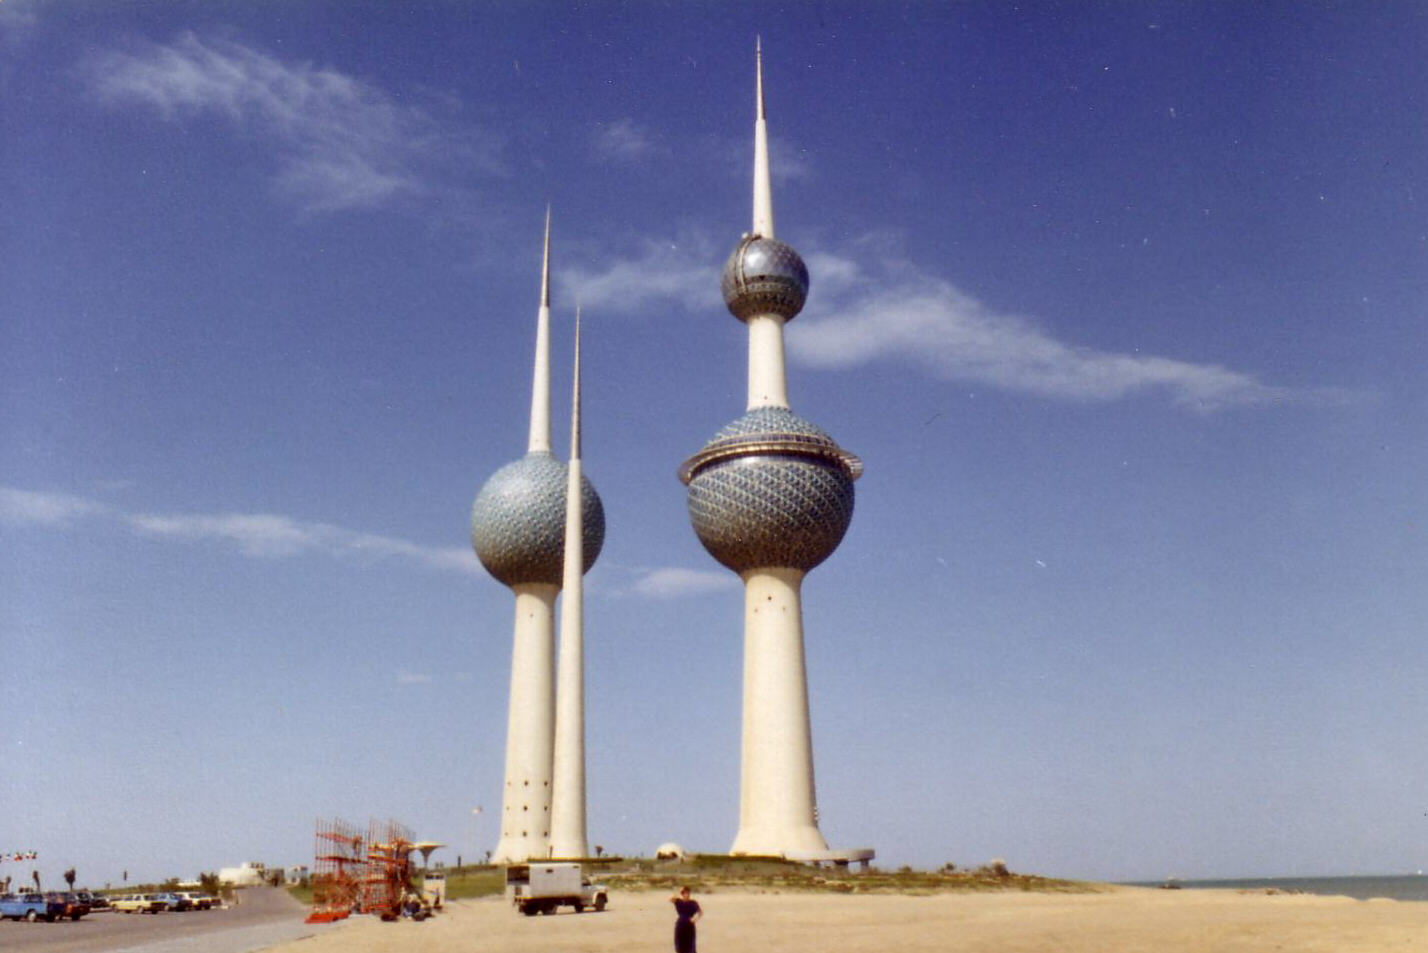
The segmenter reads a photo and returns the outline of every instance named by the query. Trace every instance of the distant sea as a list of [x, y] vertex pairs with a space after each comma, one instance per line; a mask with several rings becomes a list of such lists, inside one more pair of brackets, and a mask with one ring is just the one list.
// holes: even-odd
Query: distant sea
[[[1207, 880], [1178, 880], [1172, 881], [1184, 889], [1212, 889], [1263, 890], [1272, 888], [1284, 891], [1323, 895], [1345, 896], [1358, 899], [1385, 898], [1403, 901], [1428, 901], [1428, 876], [1420, 875], [1380, 876], [1302, 877]], [[1139, 886], [1161, 886], [1164, 881], [1136, 883]]]

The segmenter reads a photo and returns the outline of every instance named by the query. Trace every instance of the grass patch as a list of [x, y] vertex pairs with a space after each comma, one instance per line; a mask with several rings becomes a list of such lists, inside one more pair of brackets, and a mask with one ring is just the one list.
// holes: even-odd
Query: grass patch
[[681, 861], [633, 860], [607, 870], [594, 872], [591, 876], [617, 890], [673, 890], [686, 885], [699, 892], [734, 889], [773, 893], [788, 892], [869, 893], [918, 895], [950, 892], [1015, 891], [1086, 893], [1104, 889], [1097, 884], [1014, 873], [999, 865], [966, 870], [913, 871], [905, 868], [896, 872], [873, 869], [865, 872], [844, 868], [821, 868], [776, 858], [700, 855]]
[[505, 888], [505, 873], [503, 868], [482, 865], [478, 866], [473, 865], [456, 868], [445, 868], [447, 898], [453, 900], [485, 897], [503, 893]]
[[[789, 892], [852, 894], [928, 895], [957, 892], [1005, 892], [1094, 893], [1106, 889], [1104, 885], [1014, 873], [999, 864], [964, 870], [917, 871], [906, 868], [891, 872], [874, 868], [865, 872], [847, 868], [820, 868], [778, 858], [716, 855], [695, 855], [680, 861], [637, 858], [588, 865], [588, 874], [593, 881], [607, 885], [612, 891], [674, 891], [686, 885], [699, 893], [714, 893], [721, 890], [779, 894]], [[450, 901], [502, 895], [505, 888], [505, 868], [487, 865], [444, 868], [447, 897]], [[311, 905], [313, 891], [305, 887], [290, 887], [288, 892], [303, 905]]]

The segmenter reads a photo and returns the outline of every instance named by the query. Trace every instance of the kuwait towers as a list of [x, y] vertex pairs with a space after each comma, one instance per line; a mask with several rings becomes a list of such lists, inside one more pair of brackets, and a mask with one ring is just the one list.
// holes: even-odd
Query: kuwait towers
[[745, 633], [739, 830], [730, 853], [797, 857], [826, 854], [828, 846], [818, 829], [801, 612], [801, 584], [805, 574], [830, 556], [843, 538], [854, 510], [854, 482], [862, 473], [861, 461], [836, 443], [826, 432], [790, 412], [786, 384], [782, 327], [802, 310], [809, 287], [808, 269], [793, 248], [775, 239], [760, 49], [757, 53], [753, 231], [743, 236], [724, 268], [721, 284], [726, 306], [749, 330], [747, 413], [727, 425], [680, 468], [679, 477], [688, 486], [689, 515], [700, 541], [717, 561], [740, 575], [745, 587]]
[[[525, 456], [497, 470], [484, 485], [474, 501], [471, 520], [472, 543], [483, 566], [515, 595], [515, 615], [500, 839], [491, 859], [498, 863], [515, 863], [552, 856], [552, 811], [556, 727], [554, 605], [566, 574], [564, 563], [570, 467], [552, 457], [550, 429], [550, 226], [547, 212], [527, 452]], [[602, 504], [589, 481], [578, 475], [581, 535], [580, 571], [588, 571], [598, 556], [605, 535]], [[582, 840], [584, 824], [582, 736], [580, 828]]]

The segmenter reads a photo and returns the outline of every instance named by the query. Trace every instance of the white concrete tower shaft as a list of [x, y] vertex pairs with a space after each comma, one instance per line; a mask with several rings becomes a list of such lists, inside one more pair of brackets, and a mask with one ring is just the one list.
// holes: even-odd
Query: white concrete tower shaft
[[[764, 855], [826, 851], [827, 845], [817, 826], [815, 783], [801, 607], [802, 570], [766, 566], [741, 573], [745, 588], [745, 641], [740, 806], [740, 826], [730, 853]], [[774, 313], [749, 318], [749, 411], [759, 407], [788, 407], [783, 340], [784, 317]], [[753, 222], [753, 234], [774, 238], [770, 166], [763, 92], [761, 42], [756, 45], [756, 103]]]
[[580, 376], [580, 312], [578, 306], [576, 314], [570, 453], [564, 541], [563, 597], [561, 601], [551, 816], [551, 856], [557, 858], [582, 858], [588, 856], [586, 799], [583, 648], [583, 515], [581, 495]]
[[777, 855], [824, 851], [828, 845], [818, 829], [810, 718], [801, 612], [801, 569], [767, 568], [743, 573], [745, 589], [745, 645], [739, 829], [730, 852], [734, 854]]
[[554, 613], [559, 587], [543, 583], [524, 583], [512, 588], [515, 595], [515, 617], [500, 841], [492, 854], [495, 863], [520, 863], [532, 858], [543, 858], [549, 855], [550, 816], [554, 725]]
[[[747, 410], [759, 407], [789, 407], [787, 391], [784, 348], [784, 318], [775, 314], [752, 315], [747, 321], [749, 337]], [[775, 238], [771, 188], [771, 178], [766, 117], [763, 92], [761, 46], [760, 40], [756, 45], [756, 107], [753, 204], [753, 234], [770, 239]]]

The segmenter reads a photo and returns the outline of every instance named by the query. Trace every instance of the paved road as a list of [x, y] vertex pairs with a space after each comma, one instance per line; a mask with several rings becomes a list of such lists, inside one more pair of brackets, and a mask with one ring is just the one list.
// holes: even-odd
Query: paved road
[[87, 915], [78, 921], [63, 920], [52, 923], [0, 922], [0, 949], [28, 953], [101, 953], [246, 953], [325, 931], [330, 927], [303, 923], [307, 910], [280, 888], [248, 888], [238, 892], [242, 901], [218, 910], [146, 915], [105, 912]]

